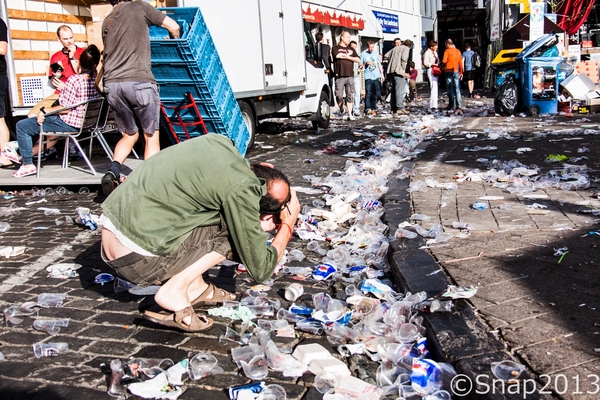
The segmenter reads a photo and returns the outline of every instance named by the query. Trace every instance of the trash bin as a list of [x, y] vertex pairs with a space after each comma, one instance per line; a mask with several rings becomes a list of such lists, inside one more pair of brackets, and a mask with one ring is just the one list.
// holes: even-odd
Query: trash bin
[[491, 62], [492, 76], [492, 80], [495, 88], [498, 89], [502, 84], [508, 75], [512, 74], [515, 78], [519, 78], [519, 68], [515, 58], [523, 49], [510, 49], [508, 50], [501, 50]]
[[554, 33], [550, 33], [541, 37], [532, 43], [516, 56], [516, 60], [519, 66], [522, 100], [522, 104], [528, 111], [530, 115], [537, 115], [541, 113], [550, 114], [554, 114], [558, 113], [558, 66], [561, 62], [562, 58], [558, 56], [558, 49], [555, 47], [558, 42], [558, 38]]

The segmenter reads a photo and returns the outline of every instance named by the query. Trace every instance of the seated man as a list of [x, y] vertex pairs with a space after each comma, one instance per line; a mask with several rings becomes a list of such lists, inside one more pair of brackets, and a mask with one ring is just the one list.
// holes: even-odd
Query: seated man
[[[270, 278], [290, 239], [300, 208], [298, 200], [285, 175], [268, 164], [251, 164], [240, 155], [229, 138], [216, 134], [209, 134], [167, 148], [147, 160], [129, 175], [103, 203], [102, 257], [122, 278], [142, 286], [160, 282], [164, 283], [155, 296], [156, 303], [169, 312], [157, 313], [146, 311], [143, 317], [155, 323], [189, 332], [198, 332], [210, 327], [213, 321], [205, 316], [198, 316], [193, 309], [194, 305], [214, 303], [234, 299], [234, 295], [205, 282], [201, 275], [212, 267], [232, 256], [245, 265], [250, 276], [259, 283]], [[270, 245], [266, 244], [265, 232], [276, 228], [280, 224], [278, 232]]]
[[[62, 44], [62, 49], [53, 54], [50, 59], [49, 75], [50, 83], [56, 89], [54, 93], [48, 96], [42, 100], [28, 112], [28, 118], [37, 117], [43, 107], [47, 110], [54, 106], [58, 99], [61, 92], [66, 84], [67, 80], [78, 72], [80, 57], [85, 48], [81, 48], [75, 45], [75, 39], [72, 29], [66, 25], [60, 25], [57, 30], [57, 40]], [[55, 147], [56, 141], [53, 141], [46, 144], [46, 149], [42, 153], [42, 161], [51, 158], [57, 158], [58, 154]], [[70, 159], [74, 159], [79, 158], [79, 153], [73, 146], [70, 150]], [[35, 157], [37, 157], [37, 151], [34, 151]]]

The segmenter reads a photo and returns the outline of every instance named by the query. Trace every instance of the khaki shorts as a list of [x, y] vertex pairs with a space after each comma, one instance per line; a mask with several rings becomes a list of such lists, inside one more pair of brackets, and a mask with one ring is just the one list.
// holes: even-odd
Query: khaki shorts
[[228, 258], [232, 256], [228, 230], [226, 225], [222, 219], [221, 224], [213, 226], [197, 227], [173, 253], [167, 256], [144, 256], [134, 252], [110, 261], [107, 260], [103, 250], [101, 249], [101, 257], [114, 271], [117, 275], [126, 280], [135, 283], [140, 286], [147, 286], [159, 282], [163, 282], [189, 267], [205, 255], [211, 252], [216, 252]]
[[138, 122], [143, 133], [151, 135], [159, 130], [160, 106], [159, 90], [156, 83], [148, 82], [114, 82], [112, 83], [106, 83], [104, 88], [107, 100], [112, 109], [115, 121], [121, 133], [132, 135], [138, 134]]

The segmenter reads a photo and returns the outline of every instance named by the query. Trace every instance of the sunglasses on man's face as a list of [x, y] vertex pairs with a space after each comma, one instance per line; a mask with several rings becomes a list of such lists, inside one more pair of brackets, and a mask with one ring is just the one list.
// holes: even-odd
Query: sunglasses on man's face
[[286, 200], [280, 208], [271, 210], [260, 210], [261, 215], [262, 214], [275, 215], [279, 215], [283, 210], [288, 209], [288, 213], [292, 214], [291, 213], [288, 207], [291, 200], [291, 194], [289, 194]]

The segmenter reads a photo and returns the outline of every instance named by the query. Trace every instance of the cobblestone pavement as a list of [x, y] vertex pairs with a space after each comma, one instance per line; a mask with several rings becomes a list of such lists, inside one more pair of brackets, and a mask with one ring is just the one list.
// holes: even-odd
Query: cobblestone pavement
[[[420, 249], [424, 240], [394, 240], [390, 257], [393, 275], [400, 290], [437, 292], [450, 282], [478, 287], [478, 294], [467, 303], [460, 303], [456, 314], [431, 314], [428, 318], [428, 337], [437, 360], [450, 362], [473, 380], [479, 374], [490, 374], [489, 362], [510, 358], [526, 364], [530, 376], [538, 378], [538, 388], [546, 381], [540, 374], [550, 374], [552, 397], [596, 398], [586, 392], [595, 388], [593, 377], [600, 374], [596, 348], [600, 346], [598, 338], [598, 272], [594, 264], [596, 235], [580, 237], [595, 227], [596, 217], [575, 210], [598, 203], [590, 196], [596, 184], [584, 191], [545, 190], [550, 199], [529, 200], [481, 182], [461, 182], [456, 191], [434, 189], [409, 195], [406, 189], [409, 181], [390, 178], [384, 219], [393, 230], [414, 211], [438, 218], [448, 232], [456, 219], [474, 224], [469, 237]], [[76, 207], [86, 207], [99, 214], [101, 201], [96, 188], [88, 195], [60, 195], [49, 197], [47, 203], [31, 205], [16, 215], [0, 218], [10, 223], [11, 229], [0, 235], [0, 247], [27, 245], [24, 255], [4, 260], [0, 267], [0, 307], [35, 300], [40, 293], [68, 293], [68, 299], [61, 307], [40, 309], [39, 317], [71, 319], [55, 338], [32, 329], [29, 316], [21, 325], [3, 325], [0, 329], [0, 349], [6, 360], [0, 363], [0, 397], [4, 399], [46, 399], [107, 398], [107, 366], [112, 359], [135, 357], [170, 358], [175, 362], [203, 350], [216, 355], [225, 373], [186, 383], [181, 399], [204, 398], [227, 399], [226, 388], [250, 382], [231, 360], [229, 350], [238, 344], [218, 340], [228, 325], [239, 330], [239, 323], [215, 316], [215, 326], [197, 335], [166, 330], [140, 319], [140, 311], [155, 307], [152, 298], [114, 292], [111, 284], [93, 285], [94, 277], [101, 272], [110, 272], [99, 256], [99, 233], [69, 224], [56, 225], [57, 216], [49, 216], [37, 207], [59, 208], [63, 215], [76, 216]], [[590, 146], [588, 167], [596, 169], [597, 138], [578, 131], [535, 138], [531, 132], [545, 130], [530, 118], [479, 117], [487, 101], [471, 101], [472, 114], [451, 131], [429, 142], [420, 160], [414, 165], [417, 174], [412, 181], [430, 176], [441, 182], [449, 182], [457, 172], [481, 166], [475, 160], [486, 155], [538, 164], [545, 170], [559, 167], [542, 162], [549, 152], [575, 155], [578, 147]], [[349, 123], [337, 121], [317, 135], [296, 121], [285, 125], [281, 134], [268, 133], [257, 137], [258, 147], [248, 157], [253, 161], [268, 161], [283, 169], [294, 185], [308, 187], [303, 175], [325, 176], [334, 170], [343, 170], [347, 159], [337, 154], [314, 153], [336, 139], [357, 139], [352, 132], [393, 132], [411, 120], [388, 116]], [[310, 399], [322, 397], [312, 386], [314, 375], [308, 373], [297, 379], [285, 378], [281, 373], [270, 371], [264, 382], [283, 385], [289, 399]], [[231, 266], [210, 270], [210, 279], [223, 288], [239, 294], [253, 285], [244, 274], [238, 274]], [[377, 364], [360, 355], [346, 360], [355, 376], [375, 384]], [[70, 350], [56, 357], [35, 359], [30, 345], [40, 341], [67, 342]], [[79, 277], [62, 280], [47, 278], [46, 266], [60, 262], [82, 264]], [[339, 298], [346, 298], [341, 284], [306, 281], [303, 300], [309, 302], [311, 294], [326, 291]], [[340, 357], [323, 336], [302, 333], [294, 339], [272, 337], [278, 345], [291, 348], [300, 343], [318, 342]], [[468, 207], [482, 195], [501, 195], [513, 207], [510, 211], [493, 208], [501, 202], [490, 202], [491, 209], [476, 212]], [[279, 299], [285, 309], [291, 304], [283, 298], [283, 288], [293, 280], [279, 273], [268, 296]], [[492, 126], [508, 130], [514, 140], [483, 141], [483, 130]], [[463, 147], [498, 145], [499, 151], [492, 153], [464, 153]], [[24, 206], [32, 197], [21, 195], [0, 202], [0, 206]], [[576, 118], [563, 125], [560, 117], [550, 132], [578, 127], [582, 123]], [[523, 392], [511, 395], [470, 394], [470, 398], [523, 398]], [[546, 214], [531, 213], [526, 207], [534, 202], [547, 205]], [[558, 265], [553, 247], [569, 246], [569, 252]], [[530, 146], [535, 151], [517, 156], [513, 149]], [[294, 238], [289, 247], [304, 250], [306, 243]], [[301, 202], [308, 205], [316, 196], [299, 193]], [[465, 132], [480, 133], [477, 139], [465, 139]], [[480, 254], [479, 258], [462, 261], [453, 260]], [[573, 395], [577, 377], [581, 395]], [[526, 398], [548, 397], [533, 393]], [[313, 266], [317, 258], [304, 262]]]

